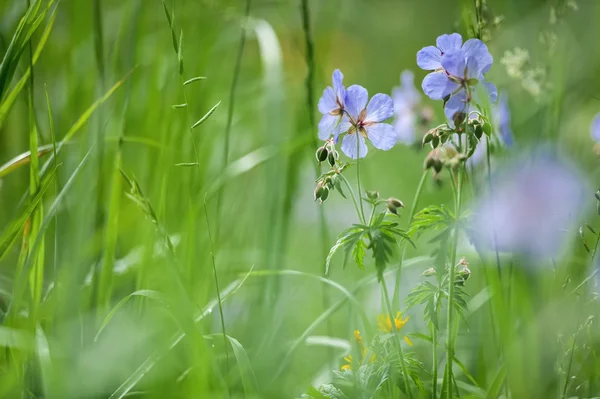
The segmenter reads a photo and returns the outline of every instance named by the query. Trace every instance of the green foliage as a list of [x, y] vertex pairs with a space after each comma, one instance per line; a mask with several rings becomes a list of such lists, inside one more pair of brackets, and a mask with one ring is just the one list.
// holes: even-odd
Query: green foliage
[[381, 279], [393, 253], [393, 250], [397, 245], [400, 240], [404, 239], [414, 245], [406, 232], [398, 227], [399, 223], [386, 219], [387, 211], [383, 211], [378, 214], [371, 220], [369, 225], [356, 224], [340, 233], [338, 239], [333, 247], [332, 247], [326, 260], [326, 275], [328, 275], [331, 260], [337, 251], [343, 250], [345, 254], [343, 265], [345, 267], [348, 257], [352, 255], [358, 267], [365, 270], [364, 262], [365, 250], [370, 249], [372, 254], [379, 279]]

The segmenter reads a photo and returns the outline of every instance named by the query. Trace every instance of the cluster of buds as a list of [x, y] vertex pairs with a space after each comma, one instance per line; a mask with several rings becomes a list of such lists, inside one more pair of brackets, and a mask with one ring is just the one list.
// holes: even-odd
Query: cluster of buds
[[[462, 268], [456, 272], [455, 283], [460, 286], [464, 286], [466, 282], [469, 278], [471, 274], [466, 258], [463, 257], [456, 266]], [[424, 271], [422, 274], [425, 277], [430, 277], [436, 275], [436, 269], [432, 267]]]
[[341, 185], [341, 179], [340, 175], [343, 171], [349, 164], [344, 164], [337, 167], [332, 166], [331, 170], [328, 171], [320, 176], [316, 181], [317, 184], [314, 193], [314, 199], [317, 203], [321, 204], [328, 198], [330, 190], [337, 189], [340, 194], [345, 198]]
[[327, 161], [332, 168], [334, 167], [339, 159], [339, 154], [335, 148], [335, 143], [334, 145], [333, 139], [331, 139], [326, 141], [326, 142], [323, 146], [318, 148], [315, 155], [318, 163], [320, 164], [323, 162]]

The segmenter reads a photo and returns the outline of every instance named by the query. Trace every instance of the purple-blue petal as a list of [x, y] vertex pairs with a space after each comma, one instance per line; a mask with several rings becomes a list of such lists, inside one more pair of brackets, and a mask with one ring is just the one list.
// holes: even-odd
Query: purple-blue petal
[[478, 67], [478, 74], [482, 74], [488, 72], [493, 62], [493, 58], [489, 51], [487, 47], [481, 40], [477, 39], [470, 39], [465, 42], [462, 48], [467, 58], [476, 60]]
[[404, 70], [401, 75], [401, 86], [393, 89], [392, 96], [394, 107], [394, 111], [397, 116], [406, 112], [412, 112], [412, 110], [420, 101], [421, 97], [414, 85], [414, 74], [409, 70]]
[[343, 80], [344, 76], [339, 69], [337, 69], [333, 72], [332, 77], [332, 82], [333, 90], [336, 96], [339, 98], [343, 106], [343, 103], [345, 95], [345, 89], [343, 85]]
[[498, 134], [503, 144], [509, 148], [513, 146], [514, 140], [513, 134], [510, 125], [510, 111], [508, 105], [507, 97], [505, 93], [501, 93], [498, 104], [496, 108], [496, 117], [498, 128]]
[[366, 127], [368, 140], [369, 139], [375, 148], [386, 151], [390, 149], [395, 145], [396, 141], [396, 134], [392, 125], [385, 123], [376, 123]]
[[591, 136], [594, 141], [599, 142], [600, 142], [600, 113], [594, 117], [594, 118], [591, 125]]
[[427, 96], [434, 100], [440, 100], [449, 95], [453, 92], [460, 87], [460, 85], [451, 81], [448, 77], [445, 72], [432, 72], [426, 76], [422, 83], [422, 88]]
[[450, 50], [443, 55], [441, 60], [442, 66], [449, 74], [459, 78], [463, 78], [466, 64], [465, 63], [465, 53], [461, 50]]
[[457, 50], [461, 48], [462, 42], [462, 38], [460, 34], [456, 33], [450, 34], [445, 34], [438, 37], [436, 41], [436, 45], [443, 54], [449, 51], [453, 50]]
[[441, 68], [441, 51], [434, 46], [428, 46], [418, 51], [417, 56], [417, 64], [421, 69], [428, 70], [435, 70]]
[[324, 140], [328, 140], [332, 135], [336, 136], [339, 132], [339, 128], [340, 116], [336, 116], [328, 114], [324, 114], [321, 120], [318, 125], [318, 135], [319, 139]]
[[[367, 155], [368, 149], [366, 145], [365, 140], [362, 135], [354, 133], [352, 134], [347, 134], [343, 137], [342, 141], [341, 148], [345, 155], [352, 159], [363, 158]], [[358, 143], [359, 147], [358, 156], [357, 155], [357, 136], [358, 138]]]
[[327, 114], [339, 108], [339, 105], [336, 100], [336, 96], [334, 90], [328, 86], [323, 92], [323, 94], [318, 103], [318, 108], [319, 112], [323, 114]]
[[415, 139], [415, 130], [414, 126], [415, 122], [415, 117], [413, 113], [408, 113], [396, 118], [393, 126], [396, 134], [396, 141], [404, 144], [409, 145], [413, 143]]
[[381, 122], [386, 120], [392, 117], [394, 111], [392, 98], [386, 94], [378, 93], [372, 97], [367, 106], [367, 114], [364, 122]]
[[489, 95], [490, 100], [493, 104], [497, 101], [498, 97], [498, 92], [496, 87], [493, 83], [485, 81], [482, 82], [482, 83], [486, 89]]
[[352, 85], [346, 90], [345, 101], [345, 107], [347, 112], [356, 120], [361, 112], [367, 106], [368, 98], [368, 91], [363, 87], [359, 85]]

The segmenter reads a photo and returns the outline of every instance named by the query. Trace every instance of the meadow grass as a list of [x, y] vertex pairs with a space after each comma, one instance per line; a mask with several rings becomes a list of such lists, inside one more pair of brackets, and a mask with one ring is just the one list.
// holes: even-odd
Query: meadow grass
[[[420, 1], [366, 0], [5, 0], [0, 2], [0, 367], [0, 398], [298, 398], [591, 398], [600, 396], [598, 261], [600, 195], [595, 193], [598, 176], [598, 143], [590, 135], [590, 124], [600, 108], [597, 41], [600, 4], [581, 0], [426, 0]], [[412, 70], [421, 99], [413, 144], [398, 143], [387, 152], [370, 145], [367, 158], [350, 159], [339, 142], [319, 140], [319, 98], [337, 68], [345, 72], [344, 85], [360, 84], [374, 93], [392, 94], [403, 70]], [[514, 145], [498, 145], [497, 105], [478, 92], [479, 80], [466, 89], [478, 101], [478, 123], [465, 118], [448, 128], [443, 102], [426, 98], [420, 84], [428, 73], [416, 66], [416, 53], [445, 32], [483, 40], [495, 61], [485, 76], [507, 99]], [[493, 231], [488, 240], [473, 227], [478, 217], [522, 194], [531, 200], [504, 218], [510, 226], [496, 231], [493, 217], [478, 224]], [[503, 184], [525, 173], [539, 178], [517, 187]], [[439, 140], [454, 141], [455, 151], [434, 152]], [[321, 146], [336, 157], [318, 163], [314, 153]], [[560, 229], [561, 241], [549, 240], [546, 229]], [[449, 135], [461, 129], [481, 135]]]

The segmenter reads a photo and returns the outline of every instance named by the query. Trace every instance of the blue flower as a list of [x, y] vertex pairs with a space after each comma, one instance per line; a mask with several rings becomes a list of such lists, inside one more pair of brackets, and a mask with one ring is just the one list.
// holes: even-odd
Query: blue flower
[[540, 259], [557, 258], [563, 244], [569, 240], [570, 228], [575, 226], [585, 207], [585, 198], [589, 188], [582, 175], [567, 162], [547, 153], [534, 152], [523, 156], [499, 168], [493, 176], [494, 191], [479, 196], [475, 204], [469, 230], [476, 247], [493, 250], [495, 246], [500, 251], [514, 252]]
[[349, 157], [353, 159], [365, 157], [368, 150], [366, 144], [365, 139], [369, 139], [375, 148], [382, 150], [389, 150], [396, 144], [396, 135], [392, 126], [382, 122], [390, 118], [393, 114], [393, 102], [390, 96], [381, 93], [374, 95], [368, 102], [368, 93], [366, 89], [358, 85], [353, 85], [346, 90], [345, 103], [345, 111], [348, 118], [343, 118], [340, 124], [340, 132], [347, 132], [342, 141], [341, 148], [344, 153]]
[[397, 137], [397, 141], [407, 144], [412, 144], [415, 139], [415, 125], [418, 117], [417, 112], [417, 108], [420, 104], [421, 100], [421, 96], [414, 85], [414, 74], [408, 70], [404, 70], [401, 75], [401, 86], [393, 89], [392, 95], [394, 106], [394, 111], [395, 117], [394, 128]]
[[[510, 111], [508, 106], [507, 97], [505, 93], [500, 94], [498, 104], [492, 107], [492, 112], [493, 132], [495, 136], [490, 143], [496, 143], [507, 148], [511, 148], [514, 143], [514, 139], [510, 125]], [[466, 163], [470, 166], [475, 166], [485, 159], [487, 155], [487, 142], [488, 138], [484, 135], [481, 139], [472, 155]]]
[[486, 45], [479, 39], [469, 39], [462, 45], [462, 37], [456, 33], [439, 36], [436, 42], [437, 47], [429, 46], [422, 49], [417, 53], [417, 63], [422, 69], [435, 71], [426, 76], [422, 84], [423, 92], [433, 100], [441, 100], [450, 97], [445, 105], [445, 115], [452, 126], [458, 113], [467, 113], [472, 99], [472, 93], [479, 82], [487, 89], [491, 101], [495, 102], [497, 98], [497, 88], [491, 83], [485, 81], [484, 74], [488, 72], [493, 62], [493, 58], [489, 52]]
[[496, 107], [492, 109], [493, 115], [493, 119], [496, 126], [496, 131], [498, 132], [498, 136], [502, 143], [508, 148], [512, 147], [514, 140], [513, 134], [510, 125], [510, 110], [508, 104], [507, 97], [505, 93], [501, 93], [499, 97], [498, 103]]
[[597, 143], [600, 143], [600, 113], [598, 113], [594, 118], [591, 125], [591, 136], [593, 140]]
[[333, 135], [336, 141], [339, 134], [342, 120], [345, 118], [344, 112], [345, 108], [345, 99], [346, 91], [343, 85], [343, 75], [338, 68], [332, 73], [332, 87], [328, 85], [318, 103], [318, 110], [324, 115], [318, 125], [318, 137], [322, 140], [327, 140]]

